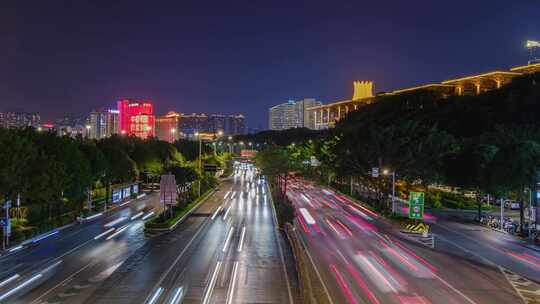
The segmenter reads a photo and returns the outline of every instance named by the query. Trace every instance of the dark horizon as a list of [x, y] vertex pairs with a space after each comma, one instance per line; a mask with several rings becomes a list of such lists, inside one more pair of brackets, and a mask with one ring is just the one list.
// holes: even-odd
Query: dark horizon
[[206, 3], [206, 8], [195, 2], [152, 5], [142, 1], [92, 2], [19, 3], [1, 10], [0, 15], [6, 24], [5, 37], [0, 43], [0, 61], [5, 70], [0, 77], [0, 89], [3, 93], [0, 110], [16, 108], [31, 112], [39, 112], [46, 121], [65, 113], [87, 114], [94, 108], [115, 107], [117, 100], [126, 96], [153, 99], [158, 115], [173, 110], [186, 113], [202, 112], [246, 115], [249, 127], [267, 127], [267, 108], [290, 99], [313, 97], [325, 103], [351, 97], [353, 80], [374, 80], [376, 93], [455, 77], [526, 64], [529, 55], [523, 46], [527, 39], [540, 40], [540, 31], [535, 20], [540, 20], [540, 10], [531, 3], [520, 6], [503, 1], [492, 1], [489, 6], [458, 0], [451, 6], [426, 0], [408, 4], [400, 1], [379, 1], [375, 3], [347, 2], [331, 5], [318, 1], [291, 4], [287, 2], [238, 2], [225, 6], [222, 2]]

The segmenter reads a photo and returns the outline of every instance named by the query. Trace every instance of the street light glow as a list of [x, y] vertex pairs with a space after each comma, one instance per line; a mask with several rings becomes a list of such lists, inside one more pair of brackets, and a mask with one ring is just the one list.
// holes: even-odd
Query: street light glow
[[388, 175], [389, 174], [389, 170], [388, 169], [384, 169], [383, 172], [384, 175]]

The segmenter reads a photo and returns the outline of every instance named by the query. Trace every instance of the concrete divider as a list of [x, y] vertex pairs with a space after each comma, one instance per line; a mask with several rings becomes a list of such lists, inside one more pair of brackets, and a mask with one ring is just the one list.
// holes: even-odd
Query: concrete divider
[[333, 304], [327, 289], [310, 255], [293, 225], [286, 223], [284, 229], [292, 249], [295, 261], [300, 287], [302, 303], [307, 304]]

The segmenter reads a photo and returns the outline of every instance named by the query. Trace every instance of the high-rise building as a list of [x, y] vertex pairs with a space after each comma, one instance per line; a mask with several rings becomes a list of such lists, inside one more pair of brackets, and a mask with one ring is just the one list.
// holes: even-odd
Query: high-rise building
[[155, 117], [153, 114], [153, 102], [148, 100], [123, 99], [118, 102], [120, 134], [133, 135], [142, 138], [155, 137]]
[[298, 117], [296, 109], [296, 104], [294, 100], [289, 100], [288, 102], [277, 105], [269, 109], [269, 130], [283, 130], [298, 127]]
[[109, 137], [114, 134], [119, 134], [119, 111], [110, 109], [100, 109], [91, 112], [86, 126], [87, 132], [87, 137], [94, 139], [99, 139]]
[[241, 114], [237, 114], [233, 115], [228, 115], [227, 118], [225, 126], [224, 133], [226, 135], [241, 135], [246, 133], [245, 116]]
[[306, 110], [311, 107], [320, 105], [322, 103], [312, 98], [306, 98], [299, 101], [289, 100], [288, 102], [277, 105], [269, 109], [269, 128], [272, 130], [284, 130], [292, 128], [303, 127], [314, 129], [314, 117], [310, 116], [313, 114]]
[[304, 99], [297, 101], [296, 104], [298, 115], [298, 124], [299, 126], [311, 129], [315, 129], [315, 119], [313, 111], [308, 111], [309, 108], [318, 106], [322, 105], [322, 103], [313, 98], [304, 98]]
[[36, 128], [40, 127], [41, 119], [39, 113], [17, 112], [5, 112], [0, 114], [0, 127], [9, 128], [21, 128], [32, 127]]
[[181, 114], [180, 127], [182, 132], [186, 134], [192, 134], [196, 132], [210, 132], [211, 128], [209, 122], [209, 118], [207, 114], [203, 113], [199, 114], [194, 113], [192, 114]]
[[165, 114], [167, 115], [161, 116], [156, 118], [156, 134], [158, 139], [171, 142], [175, 141], [181, 137], [181, 127], [180, 129], [181, 114], [172, 111]]

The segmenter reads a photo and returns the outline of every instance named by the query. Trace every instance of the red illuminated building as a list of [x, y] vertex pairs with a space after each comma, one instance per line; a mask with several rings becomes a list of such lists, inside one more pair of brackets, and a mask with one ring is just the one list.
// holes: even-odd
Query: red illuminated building
[[146, 100], [126, 99], [118, 100], [119, 120], [119, 125], [120, 133], [126, 135], [133, 135], [142, 138], [155, 137], [155, 117], [153, 114], [153, 105], [152, 101]]

